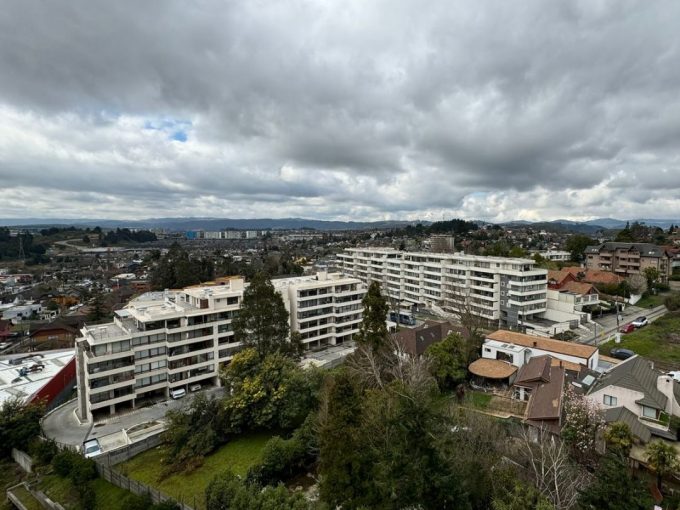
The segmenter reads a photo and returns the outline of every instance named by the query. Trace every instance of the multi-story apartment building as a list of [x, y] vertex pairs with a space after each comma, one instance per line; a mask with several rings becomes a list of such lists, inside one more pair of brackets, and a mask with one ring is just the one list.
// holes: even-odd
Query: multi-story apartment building
[[338, 264], [346, 275], [356, 277], [367, 283], [379, 281], [391, 298], [416, 304], [432, 304], [455, 311], [468, 306], [475, 314], [495, 323], [499, 322], [506, 325], [532, 327], [532, 321], [539, 324], [547, 308], [547, 271], [536, 267], [535, 261], [528, 259], [474, 256], [458, 253], [449, 254], [439, 253], [403, 252], [388, 248], [351, 248], [338, 255]]
[[594, 246], [587, 247], [585, 251], [586, 269], [611, 271], [621, 276], [644, 273], [645, 269], [649, 267], [657, 269], [663, 282], [667, 282], [672, 272], [672, 257], [665, 249], [656, 245], [647, 243], [632, 243], [609, 242]]
[[359, 279], [346, 277], [338, 273], [319, 272], [316, 276], [306, 276], [273, 280], [274, 287], [282, 294], [286, 307], [289, 312], [291, 330], [299, 332], [302, 341], [309, 350], [348, 342], [358, 330], [362, 317], [362, 300], [366, 292], [366, 287]]
[[78, 415], [83, 420], [91, 421], [93, 416], [102, 413], [112, 413], [124, 407], [134, 407], [144, 400], [169, 395], [169, 391], [195, 384], [218, 385], [218, 372], [220, 363], [228, 362], [241, 346], [233, 337], [231, 322], [242, 301], [244, 282], [241, 278], [223, 280], [219, 286], [192, 287], [177, 291], [157, 292], [146, 294], [132, 301], [123, 309], [116, 311], [113, 323], [94, 326], [85, 326], [76, 342], [78, 404]]
[[[233, 337], [232, 321], [241, 306], [245, 286], [242, 278], [220, 279], [216, 285], [190, 287], [182, 290], [148, 293], [133, 300], [124, 309], [116, 311], [112, 323], [84, 327], [76, 343], [78, 414], [82, 420], [91, 421], [96, 415], [113, 413], [123, 408], [134, 407], [147, 400], [166, 397], [175, 389], [186, 389], [195, 384], [210, 386], [219, 384], [218, 371], [243, 345]], [[273, 282], [283, 299], [289, 312], [292, 331], [299, 331], [306, 348], [313, 349], [346, 342], [357, 332], [362, 316], [361, 301], [366, 291], [360, 280], [336, 274], [320, 273], [316, 276], [280, 279]]]

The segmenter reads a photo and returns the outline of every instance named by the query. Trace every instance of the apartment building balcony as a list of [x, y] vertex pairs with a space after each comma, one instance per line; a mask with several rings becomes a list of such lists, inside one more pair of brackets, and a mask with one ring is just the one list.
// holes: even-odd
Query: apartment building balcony
[[150, 392], [166, 388], [168, 384], [167, 379], [166, 380], [160, 381], [149, 385], [141, 386], [135, 388], [135, 398], [138, 398]]
[[520, 307], [524, 307], [541, 304], [547, 307], [547, 299], [544, 295], [543, 297], [535, 299], [519, 300], [512, 299], [508, 299], [507, 303], [510, 305], [515, 305]]
[[217, 375], [216, 368], [216, 363], [214, 363], [209, 367], [203, 367], [180, 373], [174, 374], [168, 379], [170, 388], [171, 391], [177, 388], [202, 380], [206, 378], [215, 376]]
[[508, 296], [529, 296], [533, 294], [546, 294], [546, 287], [536, 288], [528, 288], [520, 290], [517, 288], [510, 287], [508, 291]]
[[98, 378], [89, 380], [89, 392], [91, 395], [120, 388], [134, 384], [135, 375], [134, 372], [127, 372], [123, 374], [115, 374], [111, 376]]
[[[213, 366], [215, 363], [214, 355], [209, 358], [206, 356], [194, 362], [190, 362], [186, 360], [180, 360], [176, 362], [169, 363], [167, 373], [171, 375], [175, 375], [188, 370], [189, 369], [195, 370]], [[189, 361], [192, 358], [188, 358]]]
[[134, 400], [135, 396], [133, 385], [128, 387], [110, 391], [108, 395], [106, 392], [91, 396], [89, 400], [90, 411], [103, 408], [123, 402]]
[[127, 353], [127, 358], [112, 362], [111, 361], [107, 361], [90, 364], [89, 362], [87, 365], [87, 372], [91, 378], [95, 373], [98, 377], [102, 377], [119, 373], [134, 366], [135, 361], [134, 357], [130, 356], [130, 353]]

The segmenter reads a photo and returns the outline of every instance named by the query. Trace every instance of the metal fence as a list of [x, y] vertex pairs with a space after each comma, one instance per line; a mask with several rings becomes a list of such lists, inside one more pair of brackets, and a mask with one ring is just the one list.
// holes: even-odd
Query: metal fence
[[178, 502], [173, 498], [158, 490], [141, 482], [136, 481], [129, 478], [117, 471], [97, 462], [97, 471], [101, 477], [114, 485], [138, 495], [143, 496], [148, 495], [154, 504], [166, 501], [176, 502], [181, 510], [195, 510], [183, 502]]

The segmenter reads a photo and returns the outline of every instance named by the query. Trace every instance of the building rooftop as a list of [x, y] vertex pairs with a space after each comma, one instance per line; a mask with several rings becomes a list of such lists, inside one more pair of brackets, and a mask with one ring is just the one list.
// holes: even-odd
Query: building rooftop
[[638, 356], [634, 356], [620, 363], [601, 375], [591, 388], [589, 393], [595, 392], [610, 386], [617, 386], [643, 393], [644, 397], [637, 402], [641, 404], [659, 409], [664, 409], [669, 398], [657, 389], [657, 379], [661, 374], [655, 371], [652, 367], [650, 362], [644, 358]]
[[[40, 353], [13, 355], [0, 359], [0, 404], [8, 400], [18, 398], [26, 402], [67, 365], [74, 358], [74, 349], [55, 351]], [[41, 364], [45, 367], [40, 371], [30, 372], [22, 377], [20, 373], [22, 368], [28, 369]], [[16, 364], [11, 364], [9, 360], [15, 360]]]
[[488, 339], [530, 348], [532, 347], [545, 351], [578, 357], [587, 359], [597, 352], [597, 347], [540, 337], [520, 333], [512, 331], [499, 330], [485, 336]]
[[504, 379], [509, 377], [517, 371], [517, 367], [506, 361], [484, 358], [480, 358], [470, 364], [468, 368], [471, 373], [478, 376], [490, 379]]

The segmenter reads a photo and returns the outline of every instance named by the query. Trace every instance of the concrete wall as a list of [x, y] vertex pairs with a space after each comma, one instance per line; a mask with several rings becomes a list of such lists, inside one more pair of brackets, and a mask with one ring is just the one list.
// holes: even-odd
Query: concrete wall
[[32, 473], [32, 466], [33, 462], [31, 457], [26, 453], [16, 449], [12, 447], [11, 455], [13, 459], [22, 469], [28, 473]]

